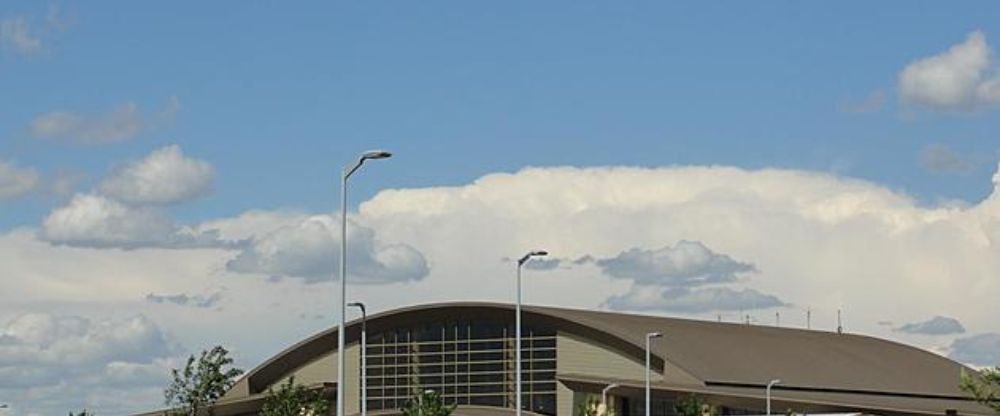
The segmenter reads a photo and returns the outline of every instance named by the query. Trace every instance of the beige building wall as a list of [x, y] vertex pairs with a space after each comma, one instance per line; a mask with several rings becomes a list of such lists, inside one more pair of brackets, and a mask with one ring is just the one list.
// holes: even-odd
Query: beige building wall
[[[605, 379], [613, 379], [645, 381], [645, 363], [621, 352], [612, 350], [605, 346], [595, 344], [571, 334], [560, 332], [557, 337], [557, 374], [569, 374], [595, 377]], [[654, 369], [652, 378], [653, 382], [662, 380], [662, 375]]]
[[[601, 380], [627, 380], [641, 383], [645, 383], [645, 360], [628, 355], [605, 345], [567, 333], [559, 332], [557, 338], [557, 375], [573, 375], [591, 377]], [[651, 379], [652, 383], [661, 383], [702, 385], [701, 381], [668, 360], [664, 365], [664, 373], [653, 367]], [[559, 382], [557, 386], [557, 415], [573, 415], [575, 410], [574, 395], [572, 390]]]
[[[271, 387], [275, 388], [288, 381], [288, 378], [294, 376], [296, 384], [311, 385], [322, 383], [336, 383], [338, 363], [336, 351], [321, 356], [306, 364], [294, 370]], [[346, 346], [345, 365], [346, 371], [344, 375], [346, 387], [344, 391], [345, 403], [345, 412], [349, 414], [360, 413], [360, 347], [357, 342]]]

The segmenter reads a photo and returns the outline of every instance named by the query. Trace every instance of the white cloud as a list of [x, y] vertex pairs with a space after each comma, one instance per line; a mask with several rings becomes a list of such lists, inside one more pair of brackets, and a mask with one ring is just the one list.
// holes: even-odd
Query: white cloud
[[11, 199], [22, 196], [30, 192], [38, 186], [39, 182], [40, 176], [36, 170], [29, 168], [23, 168], [18, 166], [12, 162], [0, 160], [0, 200]]
[[39, 235], [51, 243], [82, 247], [109, 248], [224, 248], [231, 246], [237, 242], [221, 240], [214, 230], [201, 231], [175, 224], [160, 206], [181, 203], [204, 195], [210, 191], [214, 173], [213, 168], [207, 162], [186, 157], [178, 146], [172, 145], [154, 151], [141, 160], [129, 163], [101, 182], [96, 193], [78, 193], [64, 206], [55, 209], [44, 219]]
[[955, 110], [973, 110], [1000, 103], [1000, 77], [992, 62], [992, 52], [982, 31], [976, 31], [969, 34], [965, 41], [953, 46], [943, 53], [915, 61], [902, 70], [898, 78], [898, 86], [901, 99], [906, 103], [922, 105], [940, 109]]
[[85, 113], [70, 111], [55, 111], [40, 115], [33, 119], [30, 126], [31, 133], [35, 138], [52, 140], [85, 145], [97, 145], [117, 143], [133, 139], [146, 130], [171, 122], [180, 107], [180, 100], [175, 96], [171, 96], [163, 110], [143, 116], [135, 102], [127, 102], [103, 113]]
[[76, 194], [66, 206], [55, 209], [44, 220], [39, 234], [43, 239], [52, 243], [72, 246], [106, 248], [123, 248], [130, 249], [146, 247], [186, 248], [193, 247], [214, 247], [223, 245], [215, 235], [195, 231], [189, 228], [176, 225], [165, 213], [154, 208], [127, 205], [99, 195], [87, 194]]
[[712, 287], [692, 289], [686, 287], [664, 288], [660, 286], [648, 285], [633, 285], [632, 289], [627, 293], [610, 297], [605, 303], [606, 307], [617, 310], [638, 311], [662, 311], [686, 313], [700, 313], [718, 311], [728, 311], [765, 309], [784, 306], [786, 304], [775, 296], [764, 294], [752, 289], [746, 289], [738, 290], [726, 287]]
[[43, 43], [41, 38], [35, 33], [30, 24], [23, 16], [7, 17], [0, 21], [0, 48], [11, 50], [20, 53], [29, 54], [43, 51]]
[[[332, 279], [339, 266], [340, 229], [338, 220], [328, 215], [306, 217], [290, 225], [286, 225], [252, 239], [237, 256], [227, 263], [227, 269], [234, 272], [260, 274], [279, 277], [300, 277], [311, 283]], [[389, 283], [423, 279], [429, 271], [426, 261], [420, 252], [405, 244], [386, 244], [376, 239], [375, 230], [350, 221], [348, 228], [348, 273], [359, 283]]]
[[[19, 315], [0, 328], [0, 391], [13, 407], [26, 413], [52, 414], [65, 412], [67, 405], [82, 406], [95, 400], [95, 391], [112, 386], [122, 391], [134, 392], [148, 386], [162, 386], [168, 378], [168, 366], [176, 360], [180, 347], [146, 316], [138, 315], [126, 319], [94, 320], [80, 316], [61, 316], [43, 313]], [[139, 410], [135, 408], [110, 407], [106, 411]]]
[[174, 204], [191, 200], [206, 195], [211, 189], [214, 173], [212, 166], [204, 161], [186, 157], [177, 145], [172, 145], [154, 151], [141, 160], [130, 163], [102, 182], [99, 187], [100, 192], [104, 195], [129, 204], [150, 205], [163, 205]]
[[934, 335], [944, 335], [964, 333], [965, 329], [957, 319], [939, 316], [936, 316], [928, 320], [920, 322], [908, 323], [896, 329], [897, 331], [915, 334]]
[[[774, 169], [751, 170], [714, 166], [657, 168], [530, 168], [511, 174], [490, 174], [464, 186], [385, 190], [361, 205], [359, 218], [389, 240], [406, 242], [425, 255], [435, 267], [422, 291], [432, 293], [420, 299], [509, 299], [511, 266], [495, 262], [539, 247], [559, 258], [613, 259], [629, 247], [663, 247], [677, 241], [698, 241], [714, 253], [724, 253], [735, 264], [751, 265], [760, 272], [753, 274], [752, 290], [812, 310], [814, 328], [834, 328], [837, 309], [843, 309], [848, 317], [871, 316], [870, 321], [849, 320], [849, 330], [893, 336], [891, 329], [875, 325], [880, 320], [911, 322], [926, 318], [928, 305], [960, 320], [970, 328], [996, 328], [995, 316], [976, 305], [991, 304], [1000, 293], [1000, 206], [1000, 189], [984, 201], [963, 206], [923, 206], [909, 196], [874, 183], [817, 172]], [[630, 280], [604, 278], [603, 270], [592, 260], [581, 265], [525, 274], [529, 302], [585, 307], [601, 304], [610, 296], [626, 294], [632, 287]], [[662, 265], [638, 269], [634, 276], [649, 277], [670, 269]], [[805, 313], [789, 315], [785, 323], [805, 325]], [[898, 299], [888, 311], [884, 306], [886, 292]], [[567, 297], [566, 287], [575, 288]]]

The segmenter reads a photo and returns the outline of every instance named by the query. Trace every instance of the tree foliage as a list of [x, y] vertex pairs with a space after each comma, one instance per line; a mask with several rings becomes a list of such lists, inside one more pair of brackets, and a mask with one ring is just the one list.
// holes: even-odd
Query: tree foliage
[[80, 413], [75, 413], [72, 411], [69, 412], [69, 416], [92, 416], [96, 415], [92, 412], [87, 410], [88, 409], [83, 409]]
[[269, 389], [264, 403], [259, 414], [263, 416], [303, 416], [326, 415], [330, 407], [329, 401], [324, 398], [321, 391], [310, 390], [300, 384], [294, 384], [294, 377], [290, 377], [287, 382], [282, 384], [278, 390]]
[[720, 413], [717, 407], [708, 403], [701, 397], [695, 394], [691, 394], [680, 399], [674, 406], [674, 410], [677, 415], [684, 416], [716, 416]]
[[178, 414], [189, 416], [196, 416], [201, 409], [209, 408], [229, 389], [235, 384], [235, 380], [244, 372], [240, 369], [232, 368], [233, 359], [228, 356], [228, 351], [220, 346], [215, 346], [210, 350], [201, 352], [200, 357], [196, 358], [193, 354], [188, 358], [185, 366], [182, 370], [172, 369], [173, 380], [164, 392], [166, 404], [175, 407]]
[[439, 393], [432, 390], [426, 390], [421, 392], [415, 392], [414, 396], [408, 400], [400, 410], [403, 416], [450, 416], [456, 407], [455, 404], [447, 405]]
[[575, 416], [614, 416], [614, 412], [606, 407], [602, 405], [601, 401], [594, 395], [589, 395], [586, 399], [580, 403], [575, 410]]
[[987, 368], [982, 370], [977, 374], [971, 374], [962, 369], [960, 385], [961, 389], [973, 395], [977, 401], [989, 407], [1000, 414], [1000, 366], [992, 368]]

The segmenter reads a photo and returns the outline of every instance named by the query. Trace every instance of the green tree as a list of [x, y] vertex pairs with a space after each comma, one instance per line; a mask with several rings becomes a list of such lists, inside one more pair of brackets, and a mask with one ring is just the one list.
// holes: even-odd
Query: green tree
[[448, 405], [438, 393], [432, 390], [426, 390], [421, 392], [415, 392], [414, 396], [408, 400], [400, 410], [403, 416], [450, 416], [456, 407], [455, 404]]
[[69, 412], [69, 416], [92, 416], [96, 415], [92, 412], [87, 410], [88, 409], [83, 409], [80, 413], [75, 413], [71, 411]]
[[577, 406], [575, 410], [575, 416], [614, 416], [614, 413], [611, 409], [603, 408], [606, 413], [602, 413], [602, 407], [601, 402], [595, 395], [588, 395], [588, 397]]
[[294, 384], [294, 377], [290, 377], [287, 382], [282, 384], [277, 391], [269, 388], [265, 402], [259, 414], [263, 416], [284, 416], [327, 415], [331, 403], [322, 396], [322, 392], [308, 389], [301, 385]]
[[695, 394], [691, 394], [682, 398], [675, 404], [674, 409], [675, 413], [681, 416], [716, 416], [720, 413], [717, 407], [708, 403], [701, 397]]
[[164, 390], [165, 403], [176, 408], [175, 412], [180, 415], [191, 416], [197, 416], [202, 409], [209, 408], [209, 414], [213, 414], [210, 407], [229, 389], [235, 384], [236, 378], [243, 374], [242, 370], [231, 367], [233, 360], [228, 355], [228, 351], [219, 345], [210, 350], [201, 352], [200, 357], [196, 358], [193, 354], [189, 357], [183, 370], [172, 369], [173, 382]]
[[993, 409], [995, 412], [1000, 413], [1000, 366], [992, 368], [986, 368], [977, 373], [971, 374], [962, 369], [960, 385], [961, 389], [973, 395], [978, 402]]

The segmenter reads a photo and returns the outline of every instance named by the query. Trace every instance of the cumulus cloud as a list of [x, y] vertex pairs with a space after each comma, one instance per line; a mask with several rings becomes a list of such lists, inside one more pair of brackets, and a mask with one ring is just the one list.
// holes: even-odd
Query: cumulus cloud
[[[378, 230], [382, 238], [406, 242], [434, 261], [432, 300], [455, 298], [507, 299], [511, 269], [496, 258], [522, 253], [525, 248], [541, 247], [562, 258], [584, 258], [579, 265], [527, 276], [531, 302], [592, 307], [629, 291], [634, 283], [624, 278], [603, 279], [597, 260], [618, 259], [626, 248], [638, 246], [636, 259], [650, 258], [669, 241], [699, 242], [715, 254], [728, 256], [729, 261], [697, 263], [728, 265], [723, 271], [737, 273], [737, 282], [675, 287], [702, 288], [725, 284], [738, 292], [750, 280], [736, 271], [753, 268], [751, 289], [794, 304], [811, 305], [814, 322], [835, 322], [836, 309], [909, 323], [925, 317], [927, 304], [974, 327], [996, 326], [994, 314], [974, 305], [992, 304], [1000, 293], [1000, 262], [996, 254], [1000, 245], [1000, 189], [982, 201], [961, 205], [926, 206], [904, 193], [870, 182], [827, 173], [781, 169], [743, 169], [719, 166], [651, 168], [607, 167], [579, 168], [528, 168], [515, 173], [489, 174], [463, 186], [384, 190], [361, 205], [358, 219]], [[659, 270], [636, 267], [611, 269], [623, 276], [652, 277]], [[871, 321], [853, 324], [851, 329], [884, 335], [892, 331]], [[729, 274], [719, 273], [679, 281], [730, 280]], [[900, 298], [886, 317], [884, 293]], [[648, 285], [659, 296], [670, 286]], [[567, 298], [565, 287], [586, 288]]]
[[690, 313], [702, 313], [706, 312], [763, 309], [786, 306], [785, 302], [773, 295], [764, 294], [752, 289], [747, 288], [740, 290], [727, 287], [710, 287], [693, 289], [684, 287], [664, 288], [659, 286], [643, 285], [634, 285], [630, 291], [624, 294], [611, 296], [605, 303], [606, 307], [617, 310], [640, 311], [660, 311]]
[[13, 199], [24, 195], [32, 191], [39, 184], [40, 176], [36, 170], [29, 168], [23, 168], [18, 166], [12, 162], [0, 160], [0, 200]]
[[104, 113], [85, 113], [70, 111], [55, 111], [40, 115], [33, 119], [30, 126], [31, 134], [36, 138], [53, 140], [86, 145], [98, 145], [122, 142], [133, 139], [146, 129], [170, 121], [180, 106], [178, 98], [172, 95], [164, 109], [151, 115], [142, 115], [134, 102], [127, 102]]
[[972, 170], [973, 166], [971, 161], [959, 154], [949, 147], [941, 144], [933, 144], [925, 147], [920, 154], [920, 163], [923, 168], [929, 171], [939, 173], [968, 173]]
[[129, 204], [152, 205], [163, 205], [174, 204], [191, 200], [207, 194], [211, 189], [214, 173], [212, 166], [204, 161], [186, 157], [178, 145], [172, 145], [154, 151], [141, 160], [130, 163], [102, 182], [99, 187], [101, 194]]
[[[227, 263], [226, 268], [232, 272], [259, 274], [280, 277], [302, 277], [306, 282], [313, 283], [332, 279], [339, 266], [339, 221], [328, 215], [305, 217], [293, 224], [282, 226], [272, 231], [254, 238], [248, 242], [237, 256]], [[427, 262], [421, 253], [409, 245], [397, 243], [386, 244], [378, 240], [373, 229], [363, 226], [352, 221], [348, 227], [348, 274], [359, 283], [389, 283], [424, 279], [428, 272]]]
[[996, 366], [1000, 365], [1000, 333], [985, 333], [958, 339], [952, 342], [950, 357], [958, 361], [969, 364], [979, 366]]
[[178, 146], [172, 145], [154, 151], [141, 160], [129, 163], [101, 182], [96, 193], [75, 194], [66, 205], [55, 209], [44, 219], [39, 235], [51, 243], [82, 247], [135, 249], [152, 247], [163, 248], [228, 248], [239, 242], [221, 240], [217, 232], [209, 229], [203, 230], [176, 224], [161, 206], [184, 202], [206, 194], [210, 190], [214, 173], [212, 166], [206, 162], [185, 156]]
[[896, 331], [914, 334], [935, 335], [946, 335], [964, 333], [965, 329], [957, 319], [939, 316], [935, 316], [931, 320], [906, 324], [896, 329]]
[[67, 205], [53, 210], [44, 220], [39, 234], [43, 240], [56, 244], [83, 247], [131, 249], [149, 247], [178, 248], [209, 247], [218, 247], [227, 244], [218, 240], [217, 235], [210, 232], [200, 232], [187, 227], [178, 226], [163, 212], [154, 208], [139, 206], [131, 206], [99, 195], [87, 194], [76, 194]]
[[221, 301], [223, 296], [221, 292], [214, 292], [208, 295], [190, 295], [183, 293], [170, 295], [166, 294], [158, 294], [150, 293], [146, 295], [145, 300], [148, 302], [160, 304], [171, 304], [179, 306], [188, 306], [198, 308], [211, 308], [215, 306]]
[[634, 248], [624, 251], [614, 257], [594, 260], [595, 264], [601, 268], [605, 274], [613, 277], [633, 280], [641, 284], [656, 284], [672, 286], [691, 286], [711, 283], [736, 282], [737, 274], [757, 271], [752, 264], [736, 261], [727, 255], [715, 253], [703, 244], [695, 241], [680, 241], [672, 247], [665, 247], [653, 250]]
[[43, 51], [43, 42], [39, 35], [35, 33], [30, 24], [24, 16], [14, 16], [0, 20], [0, 48], [20, 53], [29, 54]]
[[1000, 103], [1000, 77], [992, 61], [992, 52], [983, 32], [976, 31], [969, 34], [965, 41], [953, 46], [943, 53], [915, 61], [902, 70], [898, 77], [898, 86], [900, 97], [905, 103], [921, 105], [945, 110], [973, 110]]
[[[21, 395], [4, 397], [11, 405], [28, 414], [64, 412], [66, 408], [50, 407], [81, 400], [94, 393], [85, 390], [115, 386], [126, 391], [144, 386], [161, 385], [168, 379], [167, 365], [180, 353], [180, 347], [153, 322], [142, 314], [123, 319], [95, 320], [80, 316], [62, 316], [40, 313], [20, 315], [0, 328], [0, 392], [18, 391]], [[81, 396], [61, 397], [67, 390], [82, 387]]]

